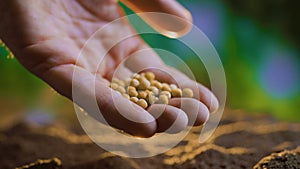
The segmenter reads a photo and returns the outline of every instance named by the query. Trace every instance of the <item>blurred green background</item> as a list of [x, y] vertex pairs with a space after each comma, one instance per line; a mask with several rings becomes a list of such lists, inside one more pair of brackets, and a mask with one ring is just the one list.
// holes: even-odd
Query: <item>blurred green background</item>
[[[242, 1], [234, 0], [194, 0], [184, 1], [180, 1], [192, 13], [194, 20], [194, 24], [200, 28], [208, 37], [216, 48], [221, 58], [224, 65], [228, 85], [227, 106], [233, 109], [242, 109], [256, 113], [267, 113], [272, 114], [278, 118], [290, 121], [300, 121], [300, 113], [299, 109], [300, 103], [300, 26], [299, 27], [300, 14], [295, 7], [300, 5], [298, 1], [270, 0], [263, 1], [255, 0]], [[2, 44], [0, 48], [0, 70], [1, 74], [0, 83], [0, 96], [1, 116], [8, 118], [13, 118], [18, 115], [37, 122], [47, 123], [56, 118], [72, 123], [76, 119], [71, 102], [57, 94], [43, 82], [31, 74], [20, 65], [17, 60], [12, 58], [6, 47]], [[174, 53], [182, 58], [190, 67], [194, 73], [198, 81], [209, 86], [208, 78], [204, 67], [200, 60], [189, 50], [176, 40], [167, 38], [159, 35], [143, 35], [143, 37], [152, 47], [165, 49]], [[131, 11], [122, 6], [129, 15]], [[166, 62], [172, 65], [172, 60], [166, 60]], [[180, 65], [175, 64], [178, 68], [180, 69]]]

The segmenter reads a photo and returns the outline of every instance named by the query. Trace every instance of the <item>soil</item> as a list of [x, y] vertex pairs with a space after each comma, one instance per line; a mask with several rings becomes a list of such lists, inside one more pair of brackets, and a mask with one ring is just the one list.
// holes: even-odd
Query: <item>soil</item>
[[288, 150], [283, 151], [279, 153], [272, 153], [271, 155], [264, 158], [255, 166], [254, 165], [254, 169], [263, 169], [270, 168], [274, 169], [291, 168], [299, 168], [300, 166], [300, 147], [297, 147], [299, 148], [290, 151]]
[[298, 146], [300, 146], [300, 124], [283, 122], [266, 115], [255, 114], [250, 115], [241, 111], [226, 110], [224, 114], [218, 128], [207, 142], [200, 144], [196, 141], [199, 136], [199, 128], [194, 128], [186, 137], [183, 141], [174, 148], [163, 154], [149, 158], [133, 159], [120, 157], [105, 151], [91, 141], [84, 133], [80, 127], [76, 126], [71, 128], [57, 123], [45, 126], [30, 125], [21, 121], [15, 125], [0, 132], [0, 169], [9, 169], [19, 167], [25, 169], [114, 169], [220, 169], [241, 169], [252, 168], [259, 169], [300, 168], [300, 155]]

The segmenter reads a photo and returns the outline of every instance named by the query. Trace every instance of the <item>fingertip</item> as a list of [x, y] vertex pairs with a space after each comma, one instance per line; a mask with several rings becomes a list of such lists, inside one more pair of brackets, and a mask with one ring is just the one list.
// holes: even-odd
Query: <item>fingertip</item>
[[188, 118], [188, 125], [191, 126], [199, 126], [204, 124], [208, 119], [210, 114], [208, 109], [207, 106], [202, 103], [198, 100], [191, 98], [175, 98], [170, 100], [170, 104], [176, 107], [181, 109], [187, 114]]
[[180, 132], [184, 130], [188, 125], [188, 118], [187, 116], [182, 110], [175, 107], [169, 105], [159, 104], [154, 104], [148, 109], [149, 113], [155, 117], [156, 119], [157, 124], [157, 128], [156, 131], [159, 132], [165, 132], [171, 134], [179, 133]]
[[200, 126], [205, 124], [209, 119], [210, 113], [207, 107], [201, 103], [200, 104], [201, 109], [200, 107], [199, 110], [199, 111], [196, 118], [195, 122], [193, 124], [189, 124], [195, 126]]
[[218, 99], [213, 95], [215, 94], [212, 94], [211, 101], [210, 106], [209, 104], [209, 109], [211, 113], [213, 113], [217, 111], [219, 107], [219, 103]]
[[210, 112], [211, 113], [216, 112], [219, 107], [219, 103], [217, 97], [213, 94], [211, 90], [204, 86], [198, 83], [197, 82], [199, 94], [198, 99], [206, 105]]
[[153, 136], [156, 132], [157, 127], [155, 118], [151, 115], [145, 110], [138, 105], [132, 102], [117, 92], [112, 90], [107, 87], [101, 86], [99, 85], [98, 87], [101, 92], [97, 96], [98, 105], [100, 109], [100, 113], [103, 115], [104, 119], [107, 123], [113, 127], [120, 129], [129, 134], [134, 136], [139, 137], [147, 138]]
[[152, 121], [154, 122], [144, 123], [137, 124], [136, 123], [135, 128], [130, 134], [137, 137], [145, 138], [149, 138], [153, 136], [156, 132], [157, 128], [156, 121]]
[[172, 125], [172, 126], [165, 131], [170, 134], [175, 134], [180, 132], [186, 129], [188, 125], [188, 118], [186, 114], [182, 110], [178, 109], [175, 111], [178, 111], [178, 115], [176, 120]]

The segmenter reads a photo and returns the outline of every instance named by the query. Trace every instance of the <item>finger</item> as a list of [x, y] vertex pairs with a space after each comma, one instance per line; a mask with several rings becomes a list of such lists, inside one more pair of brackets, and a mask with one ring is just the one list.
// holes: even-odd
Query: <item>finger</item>
[[196, 126], [202, 125], [208, 120], [209, 116], [209, 111], [207, 107], [202, 103], [195, 99], [189, 98], [173, 98], [171, 99], [169, 104], [173, 106], [183, 110], [187, 115], [189, 122], [188, 120], [188, 125], [193, 126], [193, 125]]
[[175, 38], [182, 35], [186, 33], [191, 29], [192, 25], [192, 17], [189, 11], [187, 10], [175, 0], [153, 0], [155, 1], [149, 0], [144, 1], [136, 0], [120, 0], [125, 4], [148, 23], [149, 25], [162, 34], [169, 37]]
[[156, 130], [156, 123], [154, 118], [145, 110], [136, 104], [125, 98], [118, 93], [105, 86], [97, 86], [99, 92], [96, 94], [98, 104], [101, 112], [107, 122], [112, 126], [122, 130], [132, 135], [142, 137], [150, 137], [155, 134]]
[[[156, 121], [148, 112], [137, 105], [131, 102], [127, 99], [123, 97], [118, 93], [114, 91], [107, 86], [107, 81], [100, 79], [96, 79], [92, 74], [81, 68], [73, 65], [62, 65], [51, 69], [44, 74], [44, 79], [55, 89], [62, 94], [66, 96], [71, 99], [88, 112], [90, 115], [98, 120], [102, 120], [99, 116], [99, 110], [108, 124], [112, 126], [125, 131], [135, 136], [144, 137], [150, 137], [155, 133], [156, 129]], [[76, 73], [72, 80], [74, 70]], [[95, 88], [92, 88], [93, 84], [95, 81]], [[92, 99], [96, 97], [96, 101]]]
[[182, 110], [175, 107], [169, 105], [159, 104], [155, 104], [153, 105], [152, 105], [148, 108], [148, 112], [154, 117], [156, 118], [157, 126], [157, 132], [161, 132], [174, 133], [178, 133], [186, 128], [188, 123], [188, 118], [187, 116]]
[[194, 94], [194, 98], [201, 101], [202, 102], [209, 108], [210, 112], [214, 112], [218, 109], [219, 105], [217, 98], [215, 96], [209, 89], [202, 85], [190, 79], [186, 76], [180, 72], [171, 68], [153, 69], [149, 70], [145, 70], [148, 71], [153, 71], [159, 81], [163, 81], [172, 84], [176, 84], [181, 88], [188, 88], [192, 89]]
[[199, 97], [201, 102], [203, 102], [208, 108], [211, 113], [212, 113], [217, 111], [219, 107], [219, 102], [215, 95], [206, 87], [194, 81], [190, 80], [191, 81], [187, 81], [181, 85], [183, 86], [181, 87], [188, 88], [192, 89], [194, 93], [198, 92], [198, 94], [197, 94]]
[[218, 100], [212, 92], [206, 87], [202, 85], [191, 79], [181, 72], [171, 67], [166, 66], [158, 69], [152, 68], [145, 71], [151, 71], [155, 74], [157, 79], [160, 81], [164, 81], [168, 83], [172, 83], [176, 84], [181, 88], [188, 88], [192, 89], [194, 94], [194, 98], [199, 100], [202, 102], [209, 108], [210, 112], [214, 112], [218, 109], [219, 105]]
[[177, 16], [177, 17], [188, 20], [190, 19], [190, 12], [177, 2], [178, 1], [172, 0], [162, 0], [164, 1], [158, 0], [147, 0], [143, 1], [137, 0], [121, 0], [122, 3], [126, 4], [126, 5], [137, 13], [144, 12], [158, 12], [165, 13]]
[[144, 70], [145, 71], [151, 71], [155, 74], [157, 79], [164, 82], [171, 84], [176, 84], [181, 88], [188, 88], [192, 89], [194, 94], [194, 98], [199, 100], [202, 102], [209, 108], [210, 112], [214, 112], [218, 109], [219, 105], [218, 99], [216, 97], [209, 89], [202, 85], [189, 78], [184, 74], [177, 70], [171, 67], [165, 66], [164, 67], [157, 69], [159, 68], [152, 68]]
[[194, 95], [193, 97], [198, 100], [199, 100], [205, 104], [211, 112], [215, 112], [218, 109], [219, 105], [218, 99], [216, 97], [209, 89], [201, 84], [197, 83], [196, 81], [192, 80], [182, 73], [175, 69], [171, 67], [167, 67], [160, 70], [165, 70], [163, 71], [157, 71], [156, 69], [156, 74], [158, 79], [165, 79], [168, 83], [172, 83], [176, 84], [181, 88], [189, 88], [193, 90]]
[[134, 72], [147, 71], [151, 71], [156, 75], [156, 79], [162, 82], [165, 82], [171, 84], [177, 84], [181, 88], [191, 88], [194, 93], [194, 97], [202, 102], [209, 108], [210, 112], [214, 112], [218, 109], [219, 105], [218, 101], [214, 94], [210, 90], [204, 86], [192, 80], [187, 76], [181, 72], [171, 67], [165, 65], [156, 53], [146, 45], [142, 45], [138, 50], [138, 52], [134, 53], [130, 56], [128, 58], [124, 65]]

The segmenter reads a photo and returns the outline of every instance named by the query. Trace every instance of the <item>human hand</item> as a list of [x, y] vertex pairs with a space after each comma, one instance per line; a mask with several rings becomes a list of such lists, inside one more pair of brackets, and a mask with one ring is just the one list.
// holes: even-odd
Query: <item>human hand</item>
[[[19, 61], [31, 72], [46, 82], [61, 94], [72, 100], [72, 83], [75, 83], [84, 90], [89, 88], [87, 80], [96, 79], [96, 97], [99, 108], [102, 114], [110, 125], [125, 131], [133, 135], [143, 137], [149, 137], [158, 132], [162, 132], [169, 128], [176, 119], [177, 124], [174, 132], [178, 132], [182, 130], [188, 125], [200, 125], [206, 122], [210, 112], [215, 111], [218, 107], [218, 102], [214, 95], [205, 87], [190, 79], [185, 75], [178, 71], [164, 64], [157, 54], [147, 46], [141, 38], [136, 36], [128, 38], [115, 46], [111, 49], [107, 49], [115, 40], [130, 34], [134, 31], [128, 23], [124, 22], [112, 25], [105, 31], [96, 37], [99, 38], [91, 45], [85, 47], [89, 53], [89, 57], [84, 57], [77, 61], [77, 58], [82, 48], [93, 33], [108, 23], [121, 17], [121, 14], [117, 4], [114, 0], [71, 0], [67, 1], [53, 0], [42, 1], [30, 0], [2, 0], [0, 3], [0, 37], [8, 46], [13, 52]], [[170, 83], [182, 82], [179, 86], [193, 88], [199, 95], [200, 99], [184, 98], [171, 99], [170, 104], [165, 106], [157, 104], [151, 106], [145, 110], [119, 95], [108, 87], [113, 75], [119, 78], [129, 76], [135, 72], [150, 67], [159, 80]], [[100, 66], [93, 64], [96, 60], [103, 59], [96, 55], [107, 50], [109, 51]], [[118, 104], [124, 111], [122, 116], [113, 103], [112, 95], [118, 99]], [[75, 69], [78, 70], [80, 79], [74, 82], [72, 78]], [[157, 118], [154, 113], [162, 109], [164, 110], [162, 115]], [[148, 54], [134, 54], [141, 50], [146, 50]], [[137, 119], [137, 121], [149, 121], [146, 123], [135, 122], [128, 119]], [[188, 105], [180, 108], [181, 103]], [[78, 104], [86, 109], [85, 105]], [[118, 67], [120, 71], [115, 72]], [[189, 119], [195, 119], [193, 122]]]

